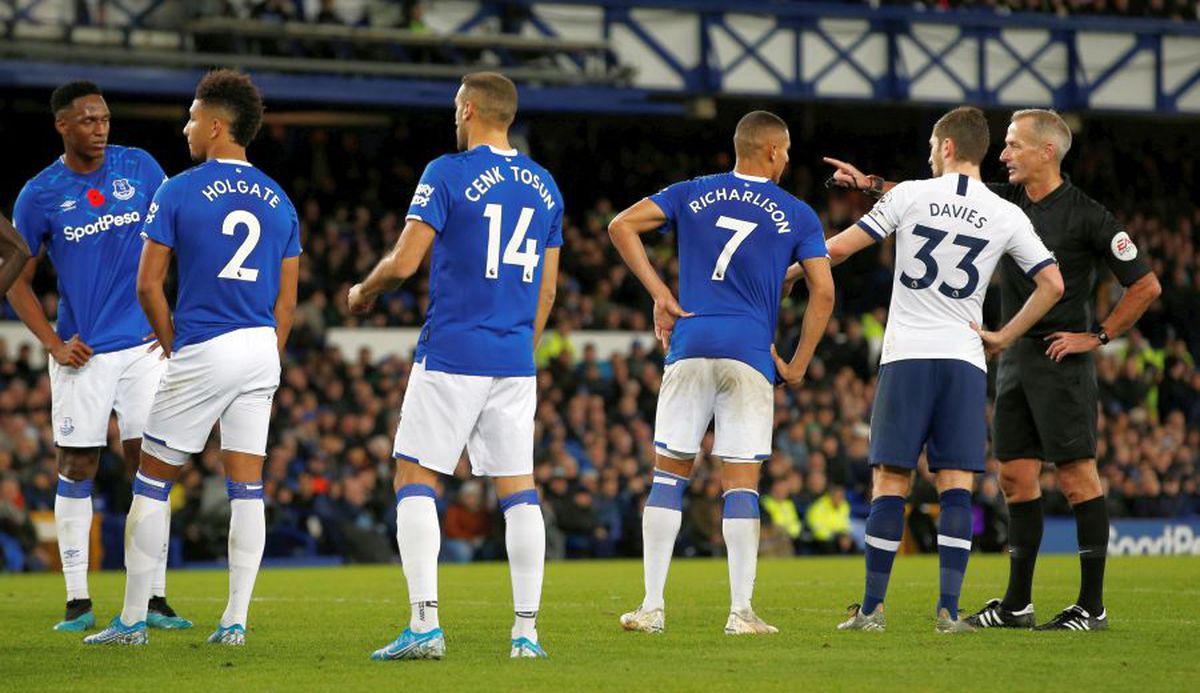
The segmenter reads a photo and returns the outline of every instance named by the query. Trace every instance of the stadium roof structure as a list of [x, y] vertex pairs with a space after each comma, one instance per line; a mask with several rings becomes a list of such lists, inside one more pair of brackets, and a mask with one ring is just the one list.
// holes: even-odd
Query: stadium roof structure
[[[1171, 114], [1200, 112], [1200, 24], [1138, 19], [962, 11], [945, 12], [813, 2], [772, 3], [707, 0], [523, 0], [434, 3], [427, 12], [429, 31], [196, 16], [185, 2], [114, 0], [105, 25], [86, 24], [70, 14], [72, 4], [47, 0], [16, 0], [0, 10], [6, 39], [0, 42], [0, 86], [50, 87], [71, 78], [89, 77], [111, 91], [181, 96], [189, 93], [204, 68], [233, 65], [253, 71], [270, 98], [309, 103], [390, 106], [442, 106], [465, 71], [500, 68], [522, 85], [522, 108], [545, 111], [684, 114], [698, 97], [748, 97], [756, 99], [866, 101], [876, 103], [972, 103], [987, 107], [1049, 106], [1065, 111], [1094, 110]], [[517, 20], [505, 14], [519, 8]]]

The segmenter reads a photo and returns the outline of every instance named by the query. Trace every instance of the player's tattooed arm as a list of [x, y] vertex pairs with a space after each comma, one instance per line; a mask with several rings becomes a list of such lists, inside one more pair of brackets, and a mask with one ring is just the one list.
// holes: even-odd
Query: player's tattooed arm
[[175, 334], [169, 306], [164, 289], [164, 284], [169, 267], [172, 248], [147, 238], [144, 243], [139, 265], [137, 280], [137, 297], [163, 351], [163, 355], [169, 358], [173, 352], [173, 345]]
[[647, 198], [624, 210], [613, 219], [608, 228], [611, 240], [626, 264], [647, 290], [655, 302], [653, 312], [655, 335], [665, 351], [669, 346], [670, 335], [678, 318], [693, 315], [682, 308], [669, 288], [658, 274], [647, 255], [639, 235], [660, 229], [667, 221], [667, 216], [655, 202]]
[[996, 331], [983, 330], [977, 323], [971, 321], [970, 326], [980, 335], [986, 352], [989, 357], [997, 355], [1005, 350], [1037, 323], [1061, 298], [1064, 292], [1064, 283], [1058, 264], [1049, 264], [1034, 275], [1035, 289], [1020, 310], [1000, 329]]
[[409, 219], [406, 224], [396, 245], [390, 253], [381, 259], [365, 280], [351, 288], [347, 298], [349, 308], [352, 313], [362, 314], [371, 310], [377, 297], [399, 287], [403, 282], [417, 272], [434, 241], [437, 232], [428, 224], [416, 219]]
[[6, 293], [20, 275], [31, 255], [27, 245], [23, 238], [18, 234], [8, 219], [0, 214], [0, 293]]
[[8, 301], [19, 317], [59, 365], [78, 368], [86, 364], [92, 355], [92, 349], [76, 335], [65, 341], [60, 338], [46, 316], [43, 306], [32, 287], [37, 268], [38, 258], [32, 257], [26, 261], [19, 275], [7, 292]]
[[823, 157], [824, 162], [834, 167], [835, 171], [825, 183], [826, 187], [839, 187], [857, 190], [875, 198], [881, 197], [898, 183], [887, 181], [879, 176], [862, 173], [859, 169], [850, 163], [829, 157]]
[[786, 362], [781, 358], [772, 344], [771, 351], [780, 378], [789, 385], [797, 386], [801, 383], [833, 311], [835, 294], [834, 282], [832, 277], [830, 261], [822, 256], [803, 260], [804, 278], [809, 290], [809, 299], [803, 319], [800, 340], [790, 361]]
[[543, 268], [536, 315], [533, 348], [537, 348], [555, 301], [558, 278], [560, 247], [546, 248], [543, 260]]
[[299, 255], [282, 259], [279, 290], [274, 308], [278, 348], [279, 353], [282, 357], [294, 320], [294, 314], [297, 303], [299, 268], [300, 260]]

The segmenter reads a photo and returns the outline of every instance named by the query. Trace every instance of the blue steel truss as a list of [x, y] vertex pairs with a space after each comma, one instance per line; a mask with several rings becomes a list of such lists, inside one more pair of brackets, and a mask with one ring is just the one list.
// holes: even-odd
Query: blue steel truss
[[[805, 99], [836, 98], [891, 102], [966, 102], [995, 107], [1024, 103], [1050, 106], [1063, 110], [1101, 109], [1161, 112], [1200, 111], [1200, 24], [1111, 17], [1068, 17], [1020, 13], [1002, 16], [987, 12], [921, 12], [895, 7], [882, 8], [814, 2], [769, 3], [696, 0], [516, 0], [528, 9], [528, 22], [544, 35], [555, 35], [554, 23], [544, 15], [555, 6], [601, 6], [604, 10], [599, 36], [610, 37], [615, 27], [623, 28], [624, 41], [636, 41], [638, 52], [652, 55], [674, 75], [674, 86], [635, 81], [635, 86], [696, 95], [741, 93]], [[639, 17], [639, 11], [671, 11], [697, 28], [691, 39], [695, 59], [683, 60], [676, 46], [660, 37], [664, 22]], [[861, 86], [856, 92], [829, 86], [833, 75], [855, 75]], [[750, 89], [730, 75], [750, 64], [760, 75]], [[787, 56], [766, 54], [764, 46], [782, 37], [793, 48]], [[771, 23], [767, 31], [751, 37], [743, 28], [749, 18]], [[1096, 55], [1114, 37], [1129, 37], [1129, 44], [1108, 55]], [[1148, 80], [1154, 82], [1147, 96], [1129, 96], [1126, 92]], [[479, 14], [459, 27], [470, 32], [490, 9], [483, 2]], [[613, 49], [616, 61], [632, 46], [615, 43]], [[1171, 40], [1182, 45], [1173, 57], [1164, 49]], [[735, 47], [719, 56], [718, 43]], [[1144, 75], [1148, 58], [1152, 72]]]
[[[558, 37], [589, 32], [592, 39], [609, 41], [608, 66], [628, 65], [636, 69], [631, 88], [621, 87], [612, 107], [661, 111], [698, 96], [742, 95], [795, 100], [847, 99], [873, 102], [972, 103], [987, 107], [1038, 105], [1065, 110], [1112, 110], [1165, 113], [1200, 113], [1200, 24], [1106, 17], [1062, 17], [1020, 13], [1004, 16], [983, 12], [918, 12], [907, 8], [809, 2], [752, 2], [722, 0], [484, 0], [455, 28], [458, 33], [484, 34], [499, 27], [533, 36]], [[183, 0], [106, 0], [108, 26], [140, 27], [165, 7]], [[0, 0], [1, 30], [32, 21], [62, 0]], [[595, 24], [564, 31], [563, 7], [599, 9]], [[603, 104], [612, 87], [579, 87], [575, 95], [588, 97], [563, 106], [569, 111], [584, 103]], [[345, 102], [357, 97], [371, 102], [380, 90], [362, 90], [362, 79], [344, 78]], [[556, 58], [580, 63], [586, 57], [565, 55]], [[339, 78], [327, 78], [329, 95]], [[525, 12], [505, 12], [518, 4]]]

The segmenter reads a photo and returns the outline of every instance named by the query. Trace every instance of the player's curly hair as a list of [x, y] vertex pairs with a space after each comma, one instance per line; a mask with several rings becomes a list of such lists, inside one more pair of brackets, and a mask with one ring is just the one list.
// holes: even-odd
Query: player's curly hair
[[218, 69], [210, 72], [203, 77], [196, 88], [195, 98], [208, 106], [215, 106], [227, 110], [232, 117], [230, 124], [230, 133], [234, 141], [242, 147], [247, 147], [257, 134], [262, 124], [264, 106], [261, 94], [247, 74], [232, 69]]
[[77, 98], [92, 95], [103, 95], [99, 86], [93, 82], [85, 80], [79, 80], [66, 83], [58, 87], [52, 92], [50, 100], [51, 113], [56, 115], [62, 110], [70, 107]]

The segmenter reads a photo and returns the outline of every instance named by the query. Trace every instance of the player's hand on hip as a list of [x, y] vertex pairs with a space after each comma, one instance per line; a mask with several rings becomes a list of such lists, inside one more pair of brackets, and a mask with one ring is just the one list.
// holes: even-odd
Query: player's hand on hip
[[77, 368], [84, 367], [93, 354], [91, 347], [81, 340], [77, 333], [68, 340], [50, 350], [51, 356], [59, 365]]
[[979, 325], [972, 321], [969, 326], [981, 337], [987, 358], [991, 358], [997, 356], [1011, 346], [1011, 342], [1007, 339], [1000, 332], [985, 330]]
[[348, 307], [351, 313], [356, 314], [364, 314], [370, 311], [374, 305], [374, 300], [366, 297], [363, 289], [362, 284], [355, 284], [349, 291], [347, 298]]
[[775, 364], [778, 375], [784, 384], [793, 387], [799, 386], [802, 382], [807, 370], [807, 364], [795, 364], [784, 361], [779, 355], [774, 345], [772, 345], [770, 351]]
[[1089, 333], [1057, 332], [1045, 337], [1050, 344], [1045, 353], [1055, 361], [1060, 362], [1067, 356], [1071, 354], [1086, 353], [1091, 351], [1100, 345], [1099, 339], [1094, 335]]
[[143, 338], [146, 340], [154, 339], [147, 348], [147, 353], [153, 353], [158, 350], [162, 349], [162, 353], [160, 356], [160, 360], [168, 360], [171, 354], [171, 349], [170, 345], [165, 345], [158, 339], [156, 334], [153, 332]]
[[656, 300], [654, 304], [653, 315], [655, 336], [662, 345], [664, 351], [668, 350], [670, 337], [678, 318], [690, 317], [694, 314], [684, 310], [672, 295], [661, 300]]
[[823, 157], [823, 161], [835, 168], [832, 178], [835, 183], [843, 187], [861, 190], [870, 187], [871, 182], [869, 177], [852, 164], [830, 157]]

